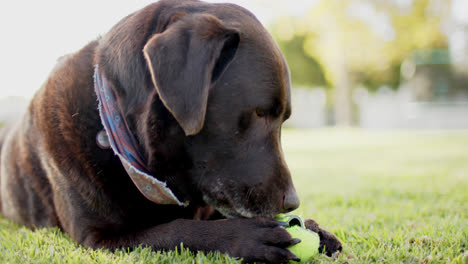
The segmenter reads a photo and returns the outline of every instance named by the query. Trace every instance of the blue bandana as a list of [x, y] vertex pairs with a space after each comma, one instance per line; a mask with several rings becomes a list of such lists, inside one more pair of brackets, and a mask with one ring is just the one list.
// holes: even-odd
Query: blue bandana
[[119, 158], [127, 173], [141, 193], [148, 199], [158, 204], [171, 205], [187, 206], [189, 202], [180, 202], [177, 198], [165, 183], [150, 175], [144, 161], [144, 156], [140, 153], [135, 140], [129, 129], [126, 121], [118, 109], [114, 92], [109, 87], [107, 79], [99, 72], [98, 65], [95, 65], [94, 84], [95, 92], [99, 101], [99, 109], [100, 117], [109, 141], [111, 147], [114, 152]]

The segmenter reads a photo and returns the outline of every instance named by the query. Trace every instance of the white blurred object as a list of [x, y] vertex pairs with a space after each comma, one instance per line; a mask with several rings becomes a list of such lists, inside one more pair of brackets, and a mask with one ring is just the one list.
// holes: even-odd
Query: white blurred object
[[451, 33], [449, 37], [450, 55], [455, 71], [464, 74], [468, 74], [468, 30], [463, 28], [464, 27], [459, 27], [458, 29]]
[[361, 99], [357, 101], [360, 111], [360, 120], [359, 125], [364, 128], [371, 129], [468, 129], [468, 97], [462, 98], [460, 96], [458, 101], [444, 102], [415, 102], [412, 97], [412, 94], [409, 88], [403, 86], [396, 92], [384, 87], [380, 89], [374, 94], [370, 94], [364, 89], [356, 91]]
[[1, 123], [14, 120], [19, 118], [23, 112], [27, 109], [28, 101], [28, 99], [21, 97], [8, 97], [6, 98], [0, 99], [0, 123]]
[[452, 15], [455, 21], [462, 24], [468, 24], [468, 1], [466, 0], [453, 0], [452, 5]]
[[322, 127], [326, 125], [326, 95], [325, 91], [321, 88], [307, 89], [298, 88], [294, 88], [292, 91], [292, 114], [289, 120], [285, 124], [286, 126], [300, 128], [309, 128]]

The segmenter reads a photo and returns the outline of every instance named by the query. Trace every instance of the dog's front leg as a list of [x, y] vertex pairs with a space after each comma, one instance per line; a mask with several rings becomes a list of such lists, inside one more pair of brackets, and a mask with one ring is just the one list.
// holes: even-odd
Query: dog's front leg
[[205, 252], [216, 251], [222, 252], [234, 257], [242, 258], [246, 262], [286, 263], [290, 260], [298, 260], [296, 256], [285, 248], [299, 242], [301, 240], [294, 239], [283, 229], [277, 221], [261, 218], [253, 219], [230, 219], [211, 221], [200, 221], [183, 219], [179, 219], [169, 223], [160, 225], [144, 230], [120, 236], [103, 236], [104, 232], [100, 233], [92, 232], [83, 243], [94, 248], [107, 248], [111, 249], [124, 248], [132, 248], [142, 245], [151, 247], [155, 250], [171, 250], [177, 248], [182, 242], [184, 246], [192, 251], [201, 251]]

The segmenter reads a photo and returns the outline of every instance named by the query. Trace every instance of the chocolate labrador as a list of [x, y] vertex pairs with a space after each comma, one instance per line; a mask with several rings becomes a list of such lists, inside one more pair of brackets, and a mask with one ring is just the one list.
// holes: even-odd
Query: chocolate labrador
[[[162, 0], [124, 18], [106, 34], [75, 53], [61, 58], [43, 86], [35, 95], [26, 113], [18, 123], [4, 131], [1, 141], [0, 210], [5, 217], [32, 228], [58, 226], [78, 242], [92, 248], [128, 248], [145, 245], [157, 250], [171, 250], [183, 244], [192, 251], [219, 251], [249, 261], [280, 263], [298, 259], [286, 248], [300, 241], [291, 237], [273, 217], [277, 214], [291, 211], [299, 207], [299, 199], [294, 188], [280, 145], [281, 125], [291, 114], [289, 70], [281, 52], [269, 34], [249, 11], [233, 4], [210, 4], [193, 0]], [[320, 228], [310, 219], [306, 225], [321, 236], [321, 249], [328, 254], [341, 250], [341, 245], [334, 235]]]

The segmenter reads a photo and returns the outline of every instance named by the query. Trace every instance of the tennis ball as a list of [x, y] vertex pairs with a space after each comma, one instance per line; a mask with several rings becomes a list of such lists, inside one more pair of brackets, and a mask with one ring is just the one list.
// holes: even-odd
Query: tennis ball
[[301, 261], [305, 261], [309, 260], [318, 254], [318, 249], [320, 245], [320, 239], [317, 233], [314, 232], [305, 228], [304, 222], [299, 216], [293, 215], [288, 215], [280, 214], [276, 216], [276, 220], [282, 222], [286, 223], [285, 231], [289, 232], [292, 237], [295, 238], [301, 239], [301, 242], [288, 248], [291, 252], [301, 259]]
[[292, 226], [284, 228], [290, 233], [293, 238], [297, 238], [301, 239], [301, 242], [288, 248], [291, 252], [301, 259], [301, 261], [305, 261], [309, 260], [318, 254], [318, 249], [320, 245], [320, 239], [317, 233], [299, 226]]

